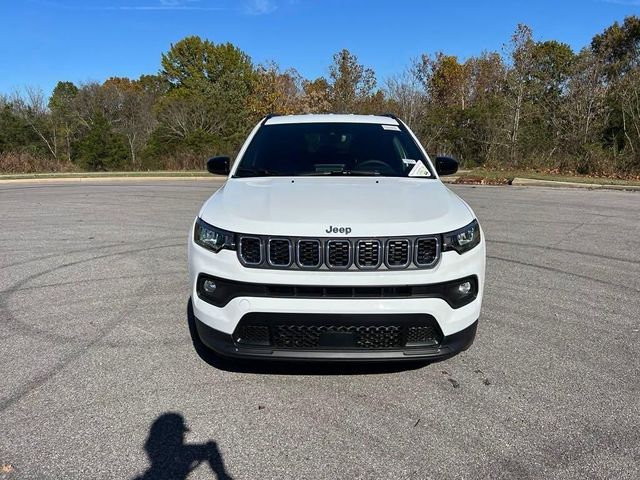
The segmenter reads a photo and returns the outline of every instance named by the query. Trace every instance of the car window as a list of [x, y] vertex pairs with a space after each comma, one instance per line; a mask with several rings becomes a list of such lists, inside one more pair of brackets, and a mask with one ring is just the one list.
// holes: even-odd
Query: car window
[[301, 123], [293, 124], [263, 125], [258, 131], [245, 152], [235, 173], [235, 177], [276, 175], [289, 176], [318, 175], [408, 176], [412, 166], [418, 161], [425, 161], [424, 156], [409, 133], [395, 126], [385, 126], [378, 124], [348, 123]]

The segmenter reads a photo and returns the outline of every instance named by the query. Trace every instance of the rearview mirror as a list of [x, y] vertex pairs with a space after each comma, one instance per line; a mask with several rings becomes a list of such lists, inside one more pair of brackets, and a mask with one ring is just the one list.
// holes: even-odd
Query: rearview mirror
[[439, 175], [450, 175], [456, 173], [458, 170], [458, 162], [454, 158], [441, 156], [442, 157], [436, 157], [435, 164], [436, 170]]
[[228, 175], [230, 171], [230, 157], [224, 156], [215, 156], [217, 157], [210, 158], [207, 162], [207, 169], [209, 173], [213, 174], [224, 175]]

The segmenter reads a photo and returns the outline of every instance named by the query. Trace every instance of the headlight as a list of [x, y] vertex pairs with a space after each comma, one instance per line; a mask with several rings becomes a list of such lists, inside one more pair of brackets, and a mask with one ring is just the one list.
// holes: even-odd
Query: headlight
[[480, 228], [477, 220], [473, 220], [470, 224], [458, 230], [443, 234], [443, 251], [449, 251], [453, 250], [461, 254], [470, 250], [480, 243]]
[[194, 233], [194, 239], [195, 243], [216, 253], [223, 249], [236, 250], [235, 235], [234, 233], [217, 228], [210, 225], [198, 218], [195, 224]]

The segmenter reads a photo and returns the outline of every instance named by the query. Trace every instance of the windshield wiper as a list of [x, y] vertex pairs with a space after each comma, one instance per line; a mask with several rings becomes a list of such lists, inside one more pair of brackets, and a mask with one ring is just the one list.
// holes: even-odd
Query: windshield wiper
[[348, 170], [341, 172], [344, 175], [365, 176], [379, 176], [381, 175], [379, 171], [356, 170], [355, 170]]
[[[294, 174], [291, 176], [380, 176], [380, 173], [376, 171], [360, 170], [331, 170], [327, 171], [307, 172]], [[234, 176], [242, 178], [268, 176], [285, 176], [286, 174], [277, 171], [265, 169], [256, 169], [239, 167]]]
[[376, 171], [354, 170], [335, 170], [331, 171], [323, 171], [302, 173], [297, 176], [345, 176], [349, 175], [358, 176], [378, 176], [381, 174]]
[[257, 169], [245, 168], [239, 167], [236, 173], [236, 176], [243, 177], [249, 177], [272, 176], [277, 176], [282, 175], [281, 173], [276, 171], [264, 169]]

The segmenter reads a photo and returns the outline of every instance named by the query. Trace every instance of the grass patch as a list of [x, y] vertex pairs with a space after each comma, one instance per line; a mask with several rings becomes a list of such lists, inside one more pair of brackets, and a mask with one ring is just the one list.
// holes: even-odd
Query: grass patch
[[462, 171], [459, 177], [460, 183], [467, 183], [463, 179], [484, 179], [486, 184], [503, 184], [510, 183], [515, 177], [542, 180], [568, 182], [591, 184], [626, 185], [640, 186], [640, 180], [636, 179], [630, 179], [612, 178], [600, 176], [569, 175], [565, 174], [547, 173], [516, 170], [506, 170], [475, 169], [471, 170]]
[[0, 175], [0, 179], [4, 180], [21, 179], [45, 179], [58, 178], [62, 179], [69, 178], [103, 178], [138, 177], [142, 178], [147, 177], [203, 177], [212, 176], [207, 172], [198, 170], [196, 171], [156, 171], [134, 172], [84, 172], [62, 173], [42, 173], [18, 174]]

